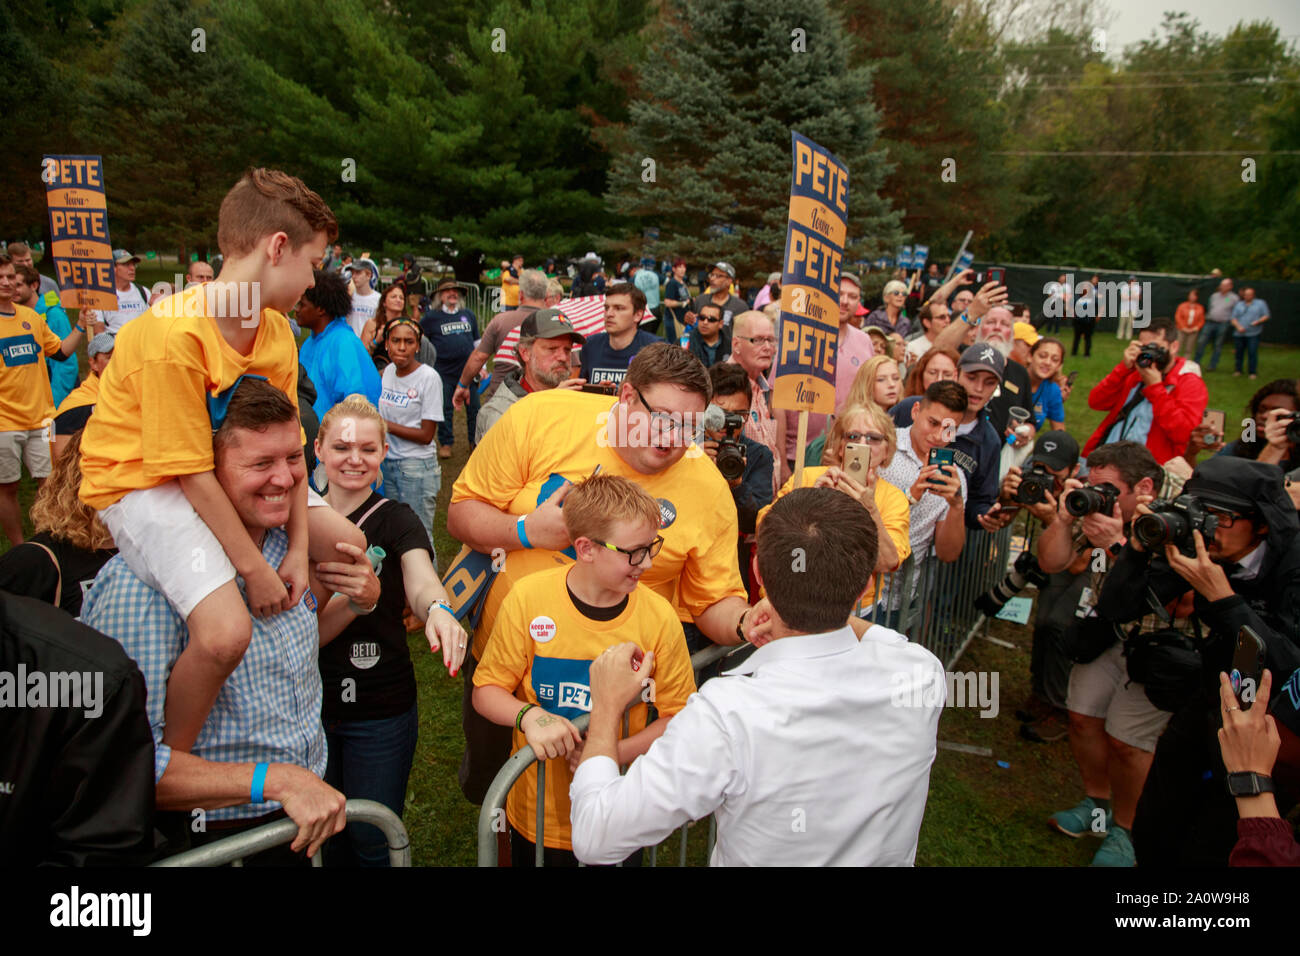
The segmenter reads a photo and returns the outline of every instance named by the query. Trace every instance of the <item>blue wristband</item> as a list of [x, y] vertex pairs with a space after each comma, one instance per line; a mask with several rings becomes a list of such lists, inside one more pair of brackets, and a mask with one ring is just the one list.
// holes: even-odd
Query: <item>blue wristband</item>
[[525, 521], [527, 514], [519, 517], [516, 523], [516, 527], [518, 539], [525, 549], [532, 549], [532, 546], [526, 534], [525, 527]]
[[257, 804], [264, 802], [263, 790], [269, 765], [266, 761], [256, 764], [252, 780], [250, 798], [250, 803]]

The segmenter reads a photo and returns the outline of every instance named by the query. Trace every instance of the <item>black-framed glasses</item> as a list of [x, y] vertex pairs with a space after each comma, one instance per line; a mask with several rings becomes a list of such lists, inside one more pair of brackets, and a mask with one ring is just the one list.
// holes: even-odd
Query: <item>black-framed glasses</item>
[[689, 424], [687, 420], [690, 416], [675, 415], [655, 409], [651, 406], [637, 387], [633, 386], [634, 392], [649, 415], [652, 424], [657, 424], [665, 432], [669, 434], [679, 433], [685, 437], [698, 442], [703, 434], [703, 423]]
[[649, 544], [630, 549], [625, 549], [609, 543], [592, 539], [594, 543], [602, 546], [609, 550], [617, 552], [627, 556], [630, 566], [638, 566], [644, 562], [647, 557], [653, 558], [659, 554], [664, 543], [664, 537], [658, 536]]
[[1219, 528], [1230, 529], [1238, 520], [1244, 520], [1248, 517], [1239, 513], [1210, 506], [1205, 506], [1206, 511], [1217, 518], [1217, 524]]

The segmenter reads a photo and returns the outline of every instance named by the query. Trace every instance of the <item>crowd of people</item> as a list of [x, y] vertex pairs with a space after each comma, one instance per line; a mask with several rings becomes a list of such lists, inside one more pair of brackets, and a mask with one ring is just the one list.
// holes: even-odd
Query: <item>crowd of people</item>
[[[220, 273], [200, 259], [170, 294], [135, 283], [136, 255], [114, 250], [117, 308], [69, 314], [20, 242], [1, 255], [0, 524], [12, 547], [0, 560], [4, 657], [55, 669], [77, 648], [113, 677], [112, 722], [89, 721], [78, 753], [26, 752], [6, 779], [59, 778], [66, 760], [121, 779], [121, 797], [65, 786], [0, 808], [0, 844], [24, 861], [143, 862], [288, 816], [300, 827], [293, 843], [249, 860], [267, 864], [386, 865], [386, 843], [375, 827], [345, 824], [346, 799], [376, 799], [401, 816], [419, 739], [418, 687], [406, 635], [417, 628], [463, 688], [461, 790], [478, 803], [510, 752], [529, 745], [546, 766], [544, 833], [537, 832], [535, 768], [510, 793], [499, 848], [516, 865], [531, 865], [540, 841], [546, 865], [631, 863], [683, 821], [717, 815], [716, 864], [908, 864], [914, 861], [945, 692], [943, 662], [900, 630], [934, 599], [901, 571], [990, 553], [987, 542], [1027, 511], [1025, 538], [1008, 580], [1037, 586], [1029, 698], [1017, 712], [1026, 742], [1069, 740], [1083, 799], [1044, 817], [1065, 836], [1101, 835], [1095, 865], [1296, 861], [1295, 842], [1282, 816], [1300, 795], [1300, 418], [1296, 380], [1271, 381], [1254, 394], [1240, 439], [1227, 443], [1198, 359], [1211, 342], [1213, 371], [1228, 325], [1254, 379], [1267, 305], [1225, 279], [1205, 310], [1192, 294], [1175, 316], [1150, 319], [1086, 399], [1105, 418], [1083, 445], [1067, 429], [1066, 402], [1077, 383], [1053, 324], [969, 271], [887, 283], [870, 309], [858, 274], [840, 274], [834, 414], [806, 415], [772, 406], [782, 321], [780, 273], [744, 296], [731, 263], [713, 262], [694, 295], [681, 259], [666, 274], [631, 260], [607, 280], [597, 258], [579, 262], [569, 291], [519, 255], [501, 262], [501, 312], [477, 316], [455, 278], [428, 284], [411, 256], [386, 286], [373, 258], [343, 253], [337, 219], [316, 193], [287, 173], [254, 169], [230, 190], [219, 211]], [[466, 561], [483, 559], [480, 586], [454, 598], [440, 580], [433, 535], [444, 466], [459, 446], [468, 457], [452, 485], [445, 526]], [[1053, 293], [1090, 354], [1085, 285]], [[577, 331], [565, 302], [602, 295], [603, 331]], [[690, 654], [717, 645], [735, 648], [725, 676], [692, 670]], [[18, 492], [23, 466], [39, 486], [25, 541]], [[260, 313], [242, 312], [241, 282], [260, 290]], [[85, 337], [88, 373], [80, 382], [76, 360]]]

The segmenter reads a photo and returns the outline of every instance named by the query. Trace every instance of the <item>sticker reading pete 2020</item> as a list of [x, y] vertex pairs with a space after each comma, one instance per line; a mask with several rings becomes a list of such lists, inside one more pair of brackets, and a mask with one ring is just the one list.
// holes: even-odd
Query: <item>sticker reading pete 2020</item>
[[537, 643], [548, 643], [556, 634], [556, 623], [548, 616], [538, 616], [531, 621], [529, 627], [530, 634]]

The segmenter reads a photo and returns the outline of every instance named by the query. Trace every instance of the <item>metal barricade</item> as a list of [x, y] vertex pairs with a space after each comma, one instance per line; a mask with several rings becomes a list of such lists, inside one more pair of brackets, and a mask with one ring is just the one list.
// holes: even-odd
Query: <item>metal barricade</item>
[[[891, 627], [932, 652], [950, 669], [987, 619], [974, 607], [974, 601], [1005, 576], [1011, 560], [1011, 541], [1017, 522], [992, 533], [981, 530], [967, 530], [965, 545], [956, 561], [940, 562], [931, 548], [928, 554], [919, 559], [914, 553], [896, 571], [884, 576], [879, 599], [865, 617], [872, 622]], [[897, 620], [890, 620], [891, 604], [897, 615]]]
[[[194, 867], [231, 865], [240, 866], [245, 857], [294, 841], [298, 833], [298, 825], [287, 818], [154, 862], [154, 867]], [[386, 806], [372, 800], [348, 800], [346, 806], [347, 822], [373, 825], [382, 831], [388, 843], [390, 865], [394, 867], [411, 867], [411, 858], [408, 834], [401, 819]], [[321, 866], [319, 850], [312, 862], [313, 866]]]
[[[530, 767], [537, 764], [535, 866], [544, 866], [545, 775], [547, 761], [537, 761], [531, 746], [524, 746], [510, 757], [489, 786], [480, 810], [477, 835], [478, 847], [478, 867], [495, 867], [498, 863], [497, 835], [500, 821], [504, 818], [506, 799], [511, 789]], [[697, 675], [706, 668], [748, 645], [724, 646], [715, 645], [702, 649], [691, 656], [692, 667]], [[680, 828], [679, 866], [686, 866], [688, 829], [691, 823]], [[706, 853], [711, 854], [716, 835], [715, 823], [710, 816]], [[586, 731], [591, 715], [583, 714], [571, 722], [580, 731]], [[649, 847], [649, 866], [657, 864], [657, 847]]]

